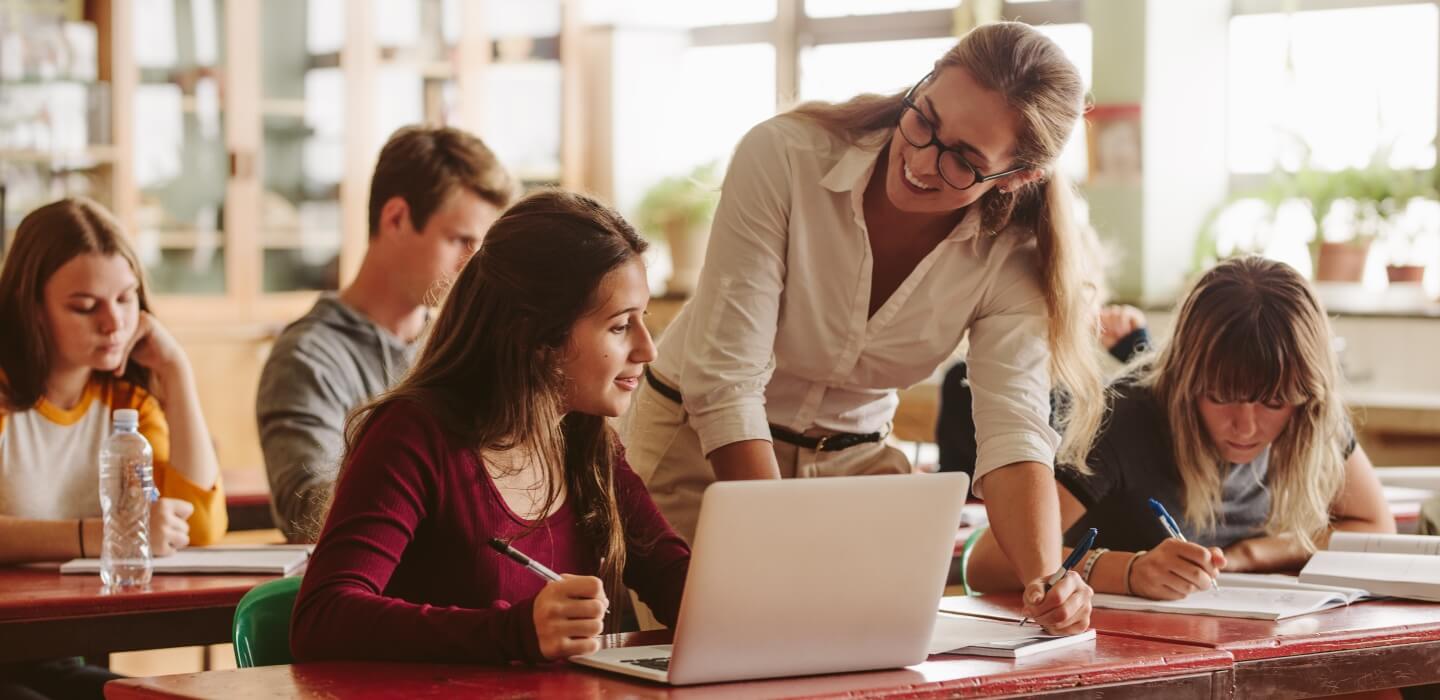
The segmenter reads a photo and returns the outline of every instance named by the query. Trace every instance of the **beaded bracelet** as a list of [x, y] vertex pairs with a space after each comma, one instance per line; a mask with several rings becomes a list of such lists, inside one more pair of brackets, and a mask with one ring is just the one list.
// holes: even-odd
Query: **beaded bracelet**
[[1135, 563], [1140, 557], [1147, 553], [1148, 550], [1142, 550], [1135, 553], [1126, 565], [1124, 573], [1124, 579], [1125, 593], [1128, 597], [1134, 595], [1131, 584], [1130, 574]]
[[1096, 548], [1089, 553], [1082, 568], [1082, 580], [1088, 584], [1090, 580], [1093, 568], [1101, 556], [1111, 550], [1104, 548]]

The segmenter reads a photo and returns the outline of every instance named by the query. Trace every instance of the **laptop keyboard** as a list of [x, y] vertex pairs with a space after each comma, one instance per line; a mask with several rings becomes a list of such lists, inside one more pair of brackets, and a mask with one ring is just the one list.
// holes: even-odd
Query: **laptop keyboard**
[[656, 657], [658, 658], [636, 659], [628, 659], [622, 661], [625, 663], [636, 665], [641, 667], [664, 672], [668, 672], [670, 657]]

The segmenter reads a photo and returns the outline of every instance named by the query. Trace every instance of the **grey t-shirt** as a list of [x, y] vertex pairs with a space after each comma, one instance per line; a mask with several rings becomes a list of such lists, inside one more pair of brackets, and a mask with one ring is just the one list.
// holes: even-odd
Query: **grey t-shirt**
[[313, 539], [318, 533], [343, 451], [345, 421], [350, 412], [394, 384], [410, 367], [418, 344], [408, 344], [383, 330], [359, 312], [343, 304], [334, 293], [323, 295], [308, 313], [287, 327], [277, 340], [262, 372], [256, 403], [257, 423], [271, 491], [272, 512], [276, 525], [292, 540]]
[[[1214, 529], [1202, 529], [1183, 517], [1183, 486], [1178, 471], [1165, 412], [1148, 388], [1125, 382], [1111, 388], [1115, 391], [1105, 424], [1087, 461], [1093, 473], [1086, 476], [1067, 466], [1057, 466], [1056, 477], [1088, 510], [1065, 534], [1065, 543], [1073, 545], [1088, 527], [1099, 529], [1096, 545], [1120, 551], [1136, 551], [1152, 548], [1168, 536], [1146, 503], [1150, 497], [1161, 502], [1177, 522], [1188, 540], [1210, 546], [1225, 547], [1235, 542], [1261, 535], [1270, 511], [1271, 497], [1268, 487], [1269, 447], [1249, 464], [1230, 464], [1222, 483], [1222, 507]], [[1344, 451], [1346, 457], [1356, 448], [1352, 437]]]

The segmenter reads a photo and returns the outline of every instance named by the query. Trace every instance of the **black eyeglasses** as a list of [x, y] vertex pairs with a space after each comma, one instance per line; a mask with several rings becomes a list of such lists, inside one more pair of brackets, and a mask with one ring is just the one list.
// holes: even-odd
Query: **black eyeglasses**
[[926, 117], [913, 100], [914, 92], [931, 77], [933, 73], [926, 75], [901, 98], [904, 106], [899, 123], [901, 133], [908, 143], [918, 149], [924, 149], [934, 145], [937, 150], [937, 170], [945, 183], [954, 189], [964, 190], [984, 182], [1004, 177], [1025, 170], [1027, 166], [1021, 165], [1002, 172], [986, 175], [982, 173], [963, 156], [962, 150], [947, 145], [940, 141], [934, 124]]

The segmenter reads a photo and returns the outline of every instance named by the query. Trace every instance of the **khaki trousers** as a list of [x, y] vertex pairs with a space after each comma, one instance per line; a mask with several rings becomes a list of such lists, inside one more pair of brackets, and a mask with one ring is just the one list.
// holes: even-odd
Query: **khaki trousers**
[[[646, 485], [658, 508], [678, 534], [688, 542], [693, 542], [703, 491], [716, 480], [712, 467], [702, 452], [697, 432], [689, 425], [688, 416], [682, 406], [661, 395], [642, 380], [629, 410], [618, 422], [617, 428], [626, 450], [627, 461]], [[834, 452], [819, 452], [776, 440], [772, 443], [782, 478], [790, 478], [907, 473], [911, 471], [910, 462], [903, 452], [883, 442], [867, 443]], [[653, 629], [660, 626], [637, 599], [636, 610], [642, 629]]]

